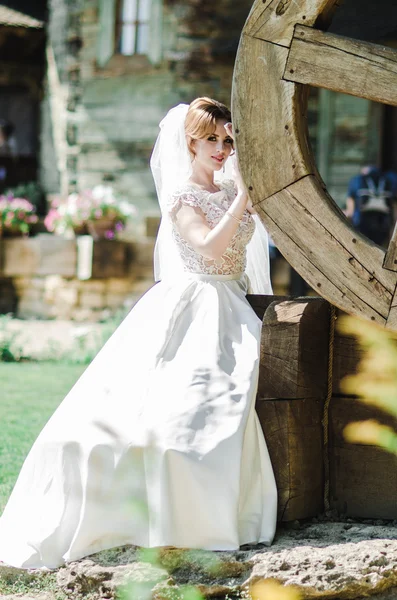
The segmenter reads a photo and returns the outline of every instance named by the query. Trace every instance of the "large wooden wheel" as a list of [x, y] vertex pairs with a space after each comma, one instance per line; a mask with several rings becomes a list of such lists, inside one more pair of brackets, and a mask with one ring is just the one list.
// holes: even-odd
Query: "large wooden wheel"
[[241, 171], [254, 205], [277, 246], [295, 269], [325, 298], [347, 312], [369, 319], [397, 331], [397, 238], [395, 234], [386, 252], [355, 231], [328, 194], [319, 174], [308, 141], [306, 118], [308, 84], [397, 106], [397, 51], [387, 48], [326, 33], [321, 31], [330, 20], [339, 0], [256, 0], [243, 30], [235, 66], [232, 100], [233, 119]]

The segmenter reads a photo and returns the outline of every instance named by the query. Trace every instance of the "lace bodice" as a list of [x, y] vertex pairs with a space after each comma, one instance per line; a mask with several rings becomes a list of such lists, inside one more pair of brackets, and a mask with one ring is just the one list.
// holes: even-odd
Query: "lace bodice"
[[230, 180], [219, 183], [220, 191], [213, 193], [203, 190], [194, 184], [187, 183], [180, 189], [173, 193], [169, 201], [169, 209], [173, 225], [173, 236], [183, 263], [184, 270], [189, 272], [219, 275], [225, 275], [238, 274], [244, 272], [246, 267], [246, 247], [254, 232], [255, 224], [250, 213], [246, 210], [236, 233], [232, 239], [228, 248], [221, 258], [217, 260], [206, 258], [194, 250], [180, 234], [176, 226], [174, 218], [179, 207], [183, 204], [200, 208], [205, 215], [210, 228], [214, 228], [224, 215], [232, 203], [236, 195], [234, 182]]

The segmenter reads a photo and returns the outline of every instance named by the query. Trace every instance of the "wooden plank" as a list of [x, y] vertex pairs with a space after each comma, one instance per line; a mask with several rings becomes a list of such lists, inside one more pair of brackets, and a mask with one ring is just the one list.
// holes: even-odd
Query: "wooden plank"
[[383, 265], [383, 268], [388, 269], [393, 271], [397, 271], [397, 224], [396, 224], [386, 253]]
[[56, 274], [68, 277], [74, 277], [76, 266], [76, 255], [75, 240], [49, 234], [40, 234], [32, 238], [26, 238], [4, 239], [2, 243], [3, 253], [2, 263], [3, 267], [2, 271], [2, 275], [6, 277]]
[[130, 252], [131, 245], [129, 243], [122, 241], [101, 239], [101, 240], [94, 241], [92, 255], [92, 278], [100, 278], [100, 279], [112, 277], [114, 278], [127, 276], [132, 258], [132, 252]]
[[294, 35], [285, 70], [284, 78], [289, 81], [311, 85], [368, 99], [374, 101], [397, 106], [397, 50], [332, 34], [326, 33], [303, 26], [297, 26]]
[[252, 193], [255, 200], [259, 200], [256, 207], [275, 243], [288, 261], [305, 279], [309, 284], [325, 298], [346, 312], [372, 320], [385, 325], [396, 283], [397, 274], [382, 268], [384, 251], [353, 230], [340, 210], [313, 176], [308, 176], [263, 201], [256, 197], [255, 189]]
[[397, 329], [397, 285], [396, 285], [391, 304], [389, 314], [387, 320], [386, 326], [390, 329], [396, 331]]
[[40, 258], [40, 250], [36, 238], [16, 238], [14, 239], [6, 239], [2, 240], [2, 276], [6, 277], [19, 276], [28, 276], [36, 273]]
[[334, 339], [333, 352], [333, 395], [345, 395], [341, 388], [341, 382], [343, 378], [349, 375], [355, 375], [358, 371], [358, 366], [363, 354], [355, 337], [342, 334], [336, 326]]
[[239, 156], [240, 170], [254, 202], [265, 199], [306, 175], [317, 171], [307, 140], [306, 123], [304, 117], [306, 110], [306, 90], [301, 86], [286, 82], [282, 78], [288, 51], [284, 48], [242, 35], [234, 72], [232, 104], [234, 129]]
[[121, 277], [129, 276], [132, 265], [136, 257], [135, 244], [119, 240], [102, 240], [92, 241], [90, 236], [81, 236], [89, 239], [90, 252], [85, 252], [86, 244], [76, 238], [70, 239], [50, 234], [40, 234], [33, 238], [6, 239], [2, 241], [2, 256], [3, 268], [1, 273], [2, 277], [26, 276], [37, 275], [42, 276], [56, 274], [65, 277], [75, 277], [79, 274], [82, 279], [96, 278]]
[[329, 431], [330, 489], [330, 499], [331, 507], [348, 516], [366, 518], [397, 519], [397, 457], [375, 447], [348, 443], [344, 440], [343, 429], [349, 422], [374, 418], [387, 425], [397, 428], [397, 420], [390, 417], [378, 410], [351, 398], [332, 398], [330, 405]]
[[285, 521], [314, 517], [323, 511], [323, 449], [321, 420], [322, 414], [322, 401], [318, 399], [287, 400], [258, 401], [256, 407], [257, 412], [265, 437], [275, 475], [278, 492], [278, 520]]
[[338, 0], [299, 0], [299, 3], [294, 0], [256, 0], [251, 10], [244, 29], [244, 33], [252, 37], [271, 42], [282, 46], [289, 47], [292, 39], [296, 23], [302, 23], [309, 26], [313, 25], [321, 19], [323, 27], [329, 20], [333, 10], [338, 4]]
[[299, 299], [272, 302], [266, 311], [263, 320], [258, 388], [258, 397], [261, 401], [274, 398], [292, 399], [303, 398], [325, 398], [327, 391], [328, 357], [329, 323], [330, 310], [327, 302], [319, 298], [303, 298]]
[[60, 236], [49, 234], [40, 234], [31, 240], [37, 240], [39, 248], [39, 265], [38, 263], [36, 274], [41, 276], [55, 274], [65, 277], [74, 277], [76, 274], [77, 256], [75, 239], [67, 239]]

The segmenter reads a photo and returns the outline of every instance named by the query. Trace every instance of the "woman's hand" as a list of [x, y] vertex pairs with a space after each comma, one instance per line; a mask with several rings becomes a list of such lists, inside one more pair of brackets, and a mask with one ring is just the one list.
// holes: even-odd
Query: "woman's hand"
[[[229, 159], [232, 165], [232, 175], [237, 187], [238, 193], [244, 194], [248, 197], [248, 193], [247, 189], [243, 180], [238, 166], [238, 162], [236, 152], [235, 150], [230, 156]], [[232, 123], [229, 122], [224, 125], [227, 134], [235, 141], [232, 125]]]

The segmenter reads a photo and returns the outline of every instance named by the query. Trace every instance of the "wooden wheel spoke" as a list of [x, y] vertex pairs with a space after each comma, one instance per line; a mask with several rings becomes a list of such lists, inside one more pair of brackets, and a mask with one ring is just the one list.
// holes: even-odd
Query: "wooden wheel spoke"
[[317, 23], [323, 26], [329, 21], [340, 0], [260, 0], [259, 2], [255, 2], [253, 6], [244, 29], [244, 33], [249, 36], [283, 46], [289, 47], [294, 34], [294, 29], [297, 22], [311, 26]]
[[326, 33], [307, 27], [297, 26], [295, 31], [284, 74], [286, 80], [315, 86], [397, 106], [397, 50]]
[[394, 271], [397, 271], [397, 222], [396, 222], [392, 237], [389, 244], [388, 249], [386, 253], [383, 265], [384, 268]]

